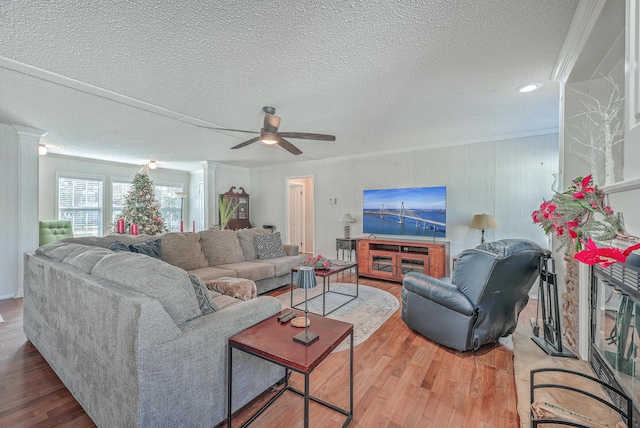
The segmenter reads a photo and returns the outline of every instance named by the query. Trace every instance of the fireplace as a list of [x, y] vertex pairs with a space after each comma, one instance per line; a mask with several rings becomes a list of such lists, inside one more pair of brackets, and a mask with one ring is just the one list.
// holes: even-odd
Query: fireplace
[[[619, 389], [633, 399], [634, 408], [633, 427], [640, 428], [640, 409], [638, 405], [640, 401], [640, 329], [640, 256], [631, 253], [624, 264], [617, 263], [605, 268], [596, 265], [592, 268], [591, 283], [591, 315], [589, 361], [596, 376], [601, 380]], [[623, 403], [615, 403], [623, 406]]]

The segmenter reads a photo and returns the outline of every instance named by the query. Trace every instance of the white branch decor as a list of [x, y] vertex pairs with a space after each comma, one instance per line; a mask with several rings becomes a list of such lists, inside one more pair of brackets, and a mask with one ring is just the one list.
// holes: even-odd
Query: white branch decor
[[588, 162], [594, 183], [599, 183], [598, 164], [600, 159], [604, 158], [604, 185], [615, 184], [615, 161], [613, 155], [613, 147], [624, 141], [624, 121], [623, 117], [624, 97], [620, 93], [618, 86], [610, 76], [602, 76], [611, 88], [610, 94], [606, 104], [602, 103], [596, 98], [588, 94], [573, 90], [588, 99], [582, 103], [586, 110], [572, 117], [581, 119], [580, 124], [568, 124], [566, 130], [568, 135], [573, 141], [569, 146], [571, 152], [582, 159]]

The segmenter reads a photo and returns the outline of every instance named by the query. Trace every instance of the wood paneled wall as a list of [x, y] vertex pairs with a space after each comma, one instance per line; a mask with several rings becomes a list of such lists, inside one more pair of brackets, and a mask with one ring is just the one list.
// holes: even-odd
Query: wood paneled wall
[[[285, 210], [286, 204], [285, 183], [287, 177], [313, 176], [315, 191], [315, 253], [332, 254], [335, 250], [335, 238], [343, 235], [343, 224], [337, 221], [343, 213], [350, 212], [358, 222], [350, 226], [352, 238], [362, 236], [363, 189], [431, 186], [447, 185], [447, 239], [451, 244], [451, 255], [455, 256], [464, 249], [474, 247], [480, 243], [480, 231], [468, 227], [474, 214], [490, 213], [495, 215], [500, 229], [486, 231], [486, 240], [516, 237], [530, 239], [546, 247], [548, 242], [544, 232], [531, 222], [531, 212], [538, 207], [544, 198], [549, 199], [552, 195], [553, 174], [558, 171], [558, 134], [543, 135], [437, 148], [333, 160], [300, 162], [251, 170], [252, 204], [252, 222], [275, 224], [287, 240]], [[337, 198], [337, 204], [328, 204], [329, 198]]]

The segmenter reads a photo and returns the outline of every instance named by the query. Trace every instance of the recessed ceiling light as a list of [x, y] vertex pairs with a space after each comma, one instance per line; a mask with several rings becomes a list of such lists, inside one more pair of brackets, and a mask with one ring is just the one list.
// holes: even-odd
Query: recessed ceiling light
[[530, 83], [520, 87], [518, 89], [519, 92], [524, 93], [530, 92], [538, 89], [543, 86], [543, 84], [539, 82], [535, 83]]

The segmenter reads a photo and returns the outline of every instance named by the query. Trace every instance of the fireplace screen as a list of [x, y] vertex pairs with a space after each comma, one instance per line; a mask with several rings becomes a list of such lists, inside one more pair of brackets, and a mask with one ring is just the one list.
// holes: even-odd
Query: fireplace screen
[[[640, 402], [640, 360], [639, 356], [640, 332], [640, 265], [628, 264], [616, 264], [604, 269], [597, 266], [593, 268], [592, 287], [592, 344], [590, 361], [595, 373], [600, 379], [622, 391], [632, 398], [635, 406]], [[634, 413], [634, 427], [638, 425], [638, 410], [636, 406]], [[631, 262], [640, 260], [636, 258]]]

